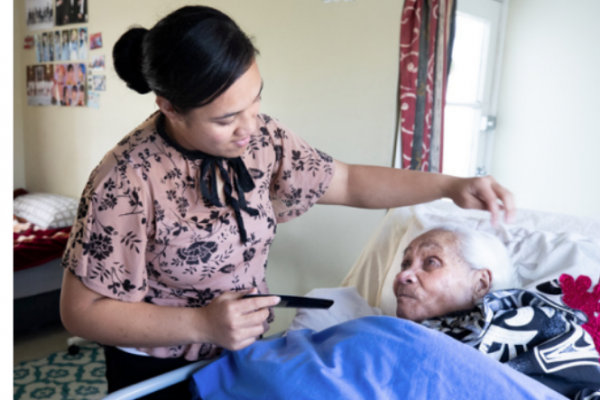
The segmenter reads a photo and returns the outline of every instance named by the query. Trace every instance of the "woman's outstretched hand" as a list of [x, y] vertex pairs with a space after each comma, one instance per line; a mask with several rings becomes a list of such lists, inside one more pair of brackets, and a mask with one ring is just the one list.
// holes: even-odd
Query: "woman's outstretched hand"
[[202, 328], [205, 332], [207, 341], [216, 345], [232, 351], [239, 350], [248, 346], [255, 342], [257, 338], [265, 332], [265, 323], [269, 314], [268, 308], [277, 304], [280, 300], [278, 296], [260, 297], [241, 299], [244, 295], [257, 293], [256, 287], [249, 292], [226, 292], [215, 299], [207, 306], [201, 310], [206, 314], [205, 324]]
[[464, 178], [457, 178], [449, 188], [447, 196], [451, 199], [459, 206], [463, 208], [486, 210], [492, 214], [492, 225], [496, 226], [499, 220], [501, 211], [504, 211], [504, 221], [508, 223], [513, 222], [515, 215], [515, 206], [513, 194], [508, 190], [496, 182], [492, 176], [484, 176], [486, 177]]

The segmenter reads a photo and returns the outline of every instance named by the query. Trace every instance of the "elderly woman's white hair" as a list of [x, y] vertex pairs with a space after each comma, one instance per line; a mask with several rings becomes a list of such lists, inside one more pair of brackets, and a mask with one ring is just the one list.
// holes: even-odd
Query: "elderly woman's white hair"
[[492, 275], [492, 283], [490, 291], [516, 288], [520, 287], [520, 280], [516, 269], [511, 262], [506, 248], [500, 239], [491, 234], [455, 224], [443, 224], [432, 227], [423, 233], [434, 231], [443, 231], [453, 233], [457, 239], [457, 244], [459, 253], [462, 258], [471, 268], [478, 269], [487, 269], [491, 271]]

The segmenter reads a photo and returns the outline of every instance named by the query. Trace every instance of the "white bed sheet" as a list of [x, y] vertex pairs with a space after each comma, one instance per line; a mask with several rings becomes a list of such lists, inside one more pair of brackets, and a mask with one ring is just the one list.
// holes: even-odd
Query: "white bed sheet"
[[489, 213], [481, 211], [461, 209], [450, 202], [438, 201], [427, 204], [390, 210], [379, 229], [365, 249], [348, 275], [343, 281], [342, 286], [354, 286], [370, 305], [381, 309], [385, 315], [395, 315], [395, 297], [392, 291], [392, 283], [395, 276], [399, 271], [402, 252], [411, 240], [427, 229], [443, 223], [456, 223], [492, 233], [500, 238], [508, 248], [511, 260], [517, 267], [522, 282], [521, 287], [527, 288], [540, 282], [555, 278], [564, 273], [574, 276], [587, 275], [596, 283], [600, 277], [600, 223], [592, 219], [526, 210], [518, 210], [516, 221], [512, 224], [493, 228], [489, 220]]
[[298, 309], [295, 317], [287, 330], [311, 329], [316, 331], [320, 331], [341, 323], [358, 318], [376, 315], [382, 315], [381, 310], [375, 307], [371, 307], [360, 295], [356, 289], [352, 287], [345, 287], [341, 288], [320, 288], [314, 289], [307, 293], [306, 297], [330, 299], [335, 303], [328, 309]]

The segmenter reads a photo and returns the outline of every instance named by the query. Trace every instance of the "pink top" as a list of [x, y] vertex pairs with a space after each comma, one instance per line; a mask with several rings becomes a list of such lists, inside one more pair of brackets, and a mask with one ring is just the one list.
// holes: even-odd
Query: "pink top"
[[[268, 293], [265, 277], [269, 248], [275, 236], [277, 223], [290, 220], [306, 212], [326, 191], [333, 176], [334, 166], [332, 157], [313, 148], [279, 122], [265, 115], [259, 115], [260, 129], [250, 142], [242, 158], [255, 183], [255, 189], [244, 194], [249, 206], [259, 210], [259, 216], [253, 217], [242, 211], [245, 228], [249, 239], [245, 244], [241, 242], [237, 224], [230, 206], [217, 207], [206, 203], [200, 193], [198, 182], [202, 160], [189, 158], [157, 133], [155, 123], [157, 112], [117, 144], [93, 171], [83, 192], [78, 212], [63, 259], [63, 266], [74, 274], [90, 289], [105, 296], [127, 302], [143, 301], [161, 306], [204, 307], [225, 291], [237, 291], [257, 287], [260, 293]], [[198, 343], [193, 345], [138, 349], [155, 357], [184, 357], [191, 361], [214, 356], [218, 350], [214, 344]]]

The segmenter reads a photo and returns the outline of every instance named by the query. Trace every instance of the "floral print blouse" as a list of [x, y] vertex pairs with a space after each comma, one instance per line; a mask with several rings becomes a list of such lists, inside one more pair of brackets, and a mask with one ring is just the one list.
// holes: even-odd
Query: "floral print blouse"
[[[204, 200], [199, 189], [201, 159], [191, 159], [166, 137], [157, 134], [156, 123], [158, 112], [121, 140], [104, 158], [91, 174], [82, 195], [77, 216], [61, 263], [86, 286], [101, 295], [127, 302], [146, 302], [161, 306], [204, 307], [225, 291], [239, 291], [256, 287], [260, 293], [269, 293], [264, 277], [269, 249], [273, 241], [278, 223], [288, 221], [306, 212], [326, 192], [334, 173], [333, 158], [313, 148], [276, 120], [264, 115], [258, 116], [260, 129], [253, 136], [242, 158], [255, 184], [255, 189], [244, 194], [249, 206], [258, 210], [258, 215], [252, 216], [242, 211], [243, 221], [249, 240], [242, 244], [232, 208], [226, 205], [217, 207]], [[138, 349], [155, 357], [183, 357], [191, 361], [214, 356], [218, 349], [212, 344], [199, 343], [191, 345]]]

